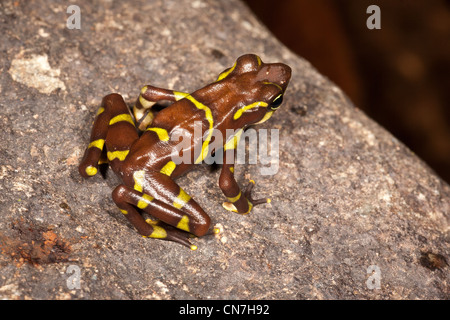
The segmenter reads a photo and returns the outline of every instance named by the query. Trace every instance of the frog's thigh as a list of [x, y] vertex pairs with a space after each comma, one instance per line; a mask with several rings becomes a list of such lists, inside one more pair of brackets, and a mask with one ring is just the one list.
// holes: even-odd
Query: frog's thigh
[[[194, 234], [198, 236], [204, 235], [208, 231], [210, 224], [210, 219], [206, 212], [199, 206], [197, 202], [193, 199], [169, 176], [163, 173], [157, 172], [146, 173], [146, 185], [148, 190], [144, 189], [144, 193], [152, 194], [155, 198], [154, 203], [159, 203], [163, 210], [156, 208], [149, 211], [150, 214], [177, 228]], [[171, 214], [164, 217], [158, 215], [160, 211], [168, 210], [169, 207]]]

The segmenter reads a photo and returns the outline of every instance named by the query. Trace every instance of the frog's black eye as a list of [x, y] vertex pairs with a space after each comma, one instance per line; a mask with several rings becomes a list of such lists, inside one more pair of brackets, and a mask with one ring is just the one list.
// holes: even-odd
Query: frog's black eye
[[270, 106], [272, 110], [276, 110], [281, 104], [283, 100], [283, 94], [281, 94], [277, 96], [270, 104]]

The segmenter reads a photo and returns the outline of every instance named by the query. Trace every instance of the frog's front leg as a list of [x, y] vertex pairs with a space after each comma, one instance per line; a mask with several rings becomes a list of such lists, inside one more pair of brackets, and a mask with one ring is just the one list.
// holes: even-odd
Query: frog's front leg
[[[210, 218], [198, 204], [180, 187], [166, 174], [158, 172], [147, 172], [139, 171], [134, 174], [135, 185], [134, 188], [124, 185], [120, 185], [113, 191], [113, 199], [121, 211], [136, 228], [142, 236], [178, 242], [194, 250], [198, 248], [189, 242], [188, 237], [188, 232], [197, 236], [203, 236], [208, 232], [210, 224]], [[142, 209], [145, 212], [162, 221], [165, 225], [146, 222], [143, 217], [139, 214], [136, 208]]]
[[150, 110], [151, 108], [156, 102], [165, 100], [174, 102], [179, 100], [189, 94], [172, 90], [156, 87], [150, 85], [146, 85], [141, 89], [140, 94], [133, 108], [133, 111], [139, 130], [144, 131], [146, 127], [152, 123], [154, 117], [152, 112]]
[[[234, 150], [236, 147], [239, 137], [238, 136], [229, 141], [232, 143], [227, 143], [224, 148], [223, 165], [219, 180], [219, 185], [224, 194], [227, 198], [229, 202], [224, 202], [223, 206], [226, 210], [243, 214], [247, 214], [252, 210], [253, 206], [265, 203], [269, 203], [271, 199], [252, 199], [251, 193], [255, 183], [252, 179], [249, 184], [243, 192], [241, 190], [234, 177]], [[229, 153], [233, 153], [231, 158]]]

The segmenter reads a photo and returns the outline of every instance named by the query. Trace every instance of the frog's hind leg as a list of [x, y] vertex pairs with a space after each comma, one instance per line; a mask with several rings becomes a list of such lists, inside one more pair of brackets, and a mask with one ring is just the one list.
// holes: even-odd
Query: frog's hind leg
[[[149, 195], [122, 184], [117, 187], [113, 192], [113, 199], [121, 211], [142, 236], [152, 238], [174, 241], [184, 245], [195, 251], [197, 247], [191, 244], [188, 239], [190, 233], [199, 236], [206, 234], [209, 228], [210, 223], [210, 219], [204, 211], [192, 200], [188, 199], [189, 196], [182, 196], [177, 204], [172, 205], [160, 200], [156, 199]], [[145, 212], [162, 221], [164, 223], [160, 223], [150, 220], [146, 221], [136, 208], [142, 209]], [[182, 204], [186, 205], [189, 202], [189, 206], [193, 206], [195, 213], [189, 212], [185, 212], [179, 209]]]
[[[101, 106], [98, 111], [91, 131], [90, 142], [86, 150], [83, 158], [79, 166], [79, 173], [84, 177], [94, 176], [98, 172], [99, 164], [104, 163], [108, 161], [114, 171], [118, 171], [122, 162], [128, 154], [130, 146], [135, 140], [139, 138], [134, 122], [129, 109], [122, 97], [118, 94], [109, 94], [103, 98]], [[103, 158], [106, 150], [107, 159]]]
[[140, 94], [133, 108], [133, 112], [136, 120], [139, 131], [144, 131], [152, 122], [154, 117], [151, 109], [154, 104], [160, 101], [165, 101], [163, 100], [174, 102], [179, 100], [183, 98], [189, 94], [172, 90], [156, 87], [150, 85], [146, 85], [141, 89]]

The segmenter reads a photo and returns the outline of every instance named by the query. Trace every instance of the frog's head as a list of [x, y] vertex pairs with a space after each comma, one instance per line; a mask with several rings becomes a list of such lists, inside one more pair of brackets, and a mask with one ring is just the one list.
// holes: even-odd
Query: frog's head
[[282, 103], [284, 94], [289, 82], [291, 75], [291, 68], [283, 63], [263, 63], [259, 56], [252, 54], [247, 54], [238, 58], [233, 66], [227, 69], [219, 75], [217, 81], [228, 80], [233, 84], [240, 103], [237, 110], [234, 116], [235, 120], [240, 117], [245, 113], [246, 124], [255, 124], [264, 122], [269, 119]]

